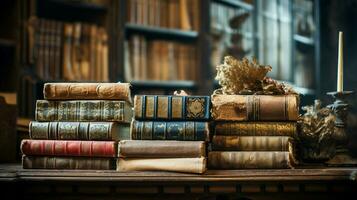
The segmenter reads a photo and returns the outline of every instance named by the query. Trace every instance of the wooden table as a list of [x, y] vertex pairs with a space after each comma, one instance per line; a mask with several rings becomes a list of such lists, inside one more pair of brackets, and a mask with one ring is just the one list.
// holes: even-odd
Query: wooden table
[[0, 187], [9, 193], [16, 189], [17, 198], [42, 199], [64, 199], [118, 199], [122, 198], [127, 199], [155, 199], [159, 197], [171, 199], [260, 199], [328, 199], [342, 198], [348, 194], [354, 195], [352, 199], [356, 199], [357, 189], [357, 168], [322, 168], [267, 170], [210, 170], [203, 175], [162, 172], [127, 172], [84, 170], [25, 170], [18, 164], [0, 164]]

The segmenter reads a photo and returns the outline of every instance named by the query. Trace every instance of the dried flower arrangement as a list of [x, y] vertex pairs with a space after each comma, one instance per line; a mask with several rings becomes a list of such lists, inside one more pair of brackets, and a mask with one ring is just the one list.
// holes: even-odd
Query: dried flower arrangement
[[231, 56], [226, 56], [224, 59], [224, 63], [216, 67], [217, 71], [216, 79], [222, 87], [214, 91], [214, 94], [225, 94], [229, 95], [238, 94], [255, 94], [274, 95], [297, 94], [291, 87], [283, 83], [279, 83], [279, 82], [266, 76], [267, 73], [272, 70], [272, 67], [267, 65], [260, 65], [256, 59], [252, 59], [250, 62], [247, 58], [243, 58], [242, 60], [238, 60]]
[[325, 107], [321, 109], [321, 100], [315, 100], [315, 105], [305, 106], [301, 109], [307, 112], [300, 117], [299, 124], [299, 133], [301, 154], [303, 159], [309, 161], [323, 161], [327, 160], [332, 157], [335, 152], [335, 142], [334, 138], [335, 126], [335, 117], [332, 110]]

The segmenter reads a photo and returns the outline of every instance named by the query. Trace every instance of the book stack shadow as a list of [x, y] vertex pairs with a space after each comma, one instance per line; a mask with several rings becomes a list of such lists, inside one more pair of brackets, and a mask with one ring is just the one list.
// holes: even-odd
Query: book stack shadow
[[132, 118], [132, 105], [130, 89], [130, 85], [126, 83], [46, 83], [43, 90], [45, 100], [37, 100], [35, 117], [36, 121], [32, 121], [29, 126], [29, 131], [30, 139], [21, 141], [21, 150], [23, 154], [22, 161], [23, 168], [28, 169], [84, 169], [111, 170], [116, 168], [116, 161], [118, 154], [117, 142], [121, 139], [125, 139], [130, 138], [129, 133], [130, 122]]
[[119, 142], [119, 157], [117, 167], [117, 171], [167, 171], [176, 172], [195, 173], [200, 174], [206, 172], [206, 143], [209, 139], [210, 100], [210, 96], [173, 96], [169, 95], [165, 96], [147, 95], [138, 95], [134, 97], [134, 118], [131, 124], [130, 130], [131, 140], [123, 140]]
[[242, 169], [293, 168], [296, 164], [294, 142], [297, 132], [296, 128], [298, 116], [299, 100], [297, 95], [278, 95], [274, 96], [270, 95], [212, 95], [212, 117], [215, 123], [210, 150], [208, 154], [208, 164], [209, 168], [218, 169]]

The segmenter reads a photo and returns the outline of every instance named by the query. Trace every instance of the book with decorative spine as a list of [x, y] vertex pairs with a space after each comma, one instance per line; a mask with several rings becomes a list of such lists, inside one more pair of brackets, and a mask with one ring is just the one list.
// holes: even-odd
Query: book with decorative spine
[[130, 127], [131, 135], [132, 140], [188, 140], [205, 141], [209, 140], [209, 122], [185, 121], [139, 121], [133, 120], [131, 124], [131, 129]]
[[50, 100], [82, 100], [86, 99], [91, 100], [121, 100], [131, 102], [131, 98], [130, 85], [129, 83], [45, 83], [43, 91], [45, 99]]
[[106, 100], [81, 100], [61, 101], [57, 101], [37, 100], [35, 117], [37, 121], [112, 121], [125, 123], [129, 123], [132, 118], [132, 108], [129, 103], [124, 101]]
[[206, 121], [210, 119], [210, 96], [176, 96], [168, 95], [170, 96], [147, 95], [136, 95], [134, 98], [134, 116], [136, 120], [172, 120], [195, 121]]
[[42, 122], [32, 121], [29, 125], [29, 133], [30, 139], [35, 139], [58, 140], [100, 140], [109, 141], [107, 140], [117, 141], [126, 139], [130, 139], [130, 124], [126, 123], [106, 122]]
[[299, 97], [296, 95], [228, 95], [212, 95], [212, 118], [217, 121], [297, 121], [299, 114]]
[[289, 136], [295, 138], [297, 133], [296, 128], [296, 122], [216, 122], [215, 125], [214, 135], [226, 135], [247, 136]]

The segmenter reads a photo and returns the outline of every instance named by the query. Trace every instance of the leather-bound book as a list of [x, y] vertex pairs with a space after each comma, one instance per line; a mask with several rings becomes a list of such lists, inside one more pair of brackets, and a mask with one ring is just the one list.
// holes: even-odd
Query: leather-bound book
[[216, 122], [214, 130], [215, 135], [226, 135], [247, 136], [285, 136], [296, 137], [297, 132], [296, 129], [296, 122]]
[[201, 141], [158, 141], [152, 140], [148, 141], [144, 140], [124, 140], [119, 142], [118, 151], [119, 157], [140, 158], [173, 158], [178, 157], [176, 158], [183, 157], [189, 158], [200, 157], [206, 157], [206, 147], [205, 142]]
[[64, 101], [57, 101], [37, 100], [36, 107], [36, 111], [35, 115], [36, 121], [111, 121], [127, 123], [131, 122], [132, 116], [132, 109], [129, 103], [124, 101], [96, 100], [86, 100]]
[[284, 168], [293, 168], [296, 163], [293, 155], [291, 151], [230, 151], [213, 151], [208, 153], [208, 164], [209, 168], [216, 169], [263, 169]]
[[203, 174], [206, 170], [206, 157], [201, 157], [199, 158], [118, 158], [117, 163], [117, 170], [120, 171], [166, 171], [175, 172], [192, 173]]
[[121, 100], [131, 102], [130, 83], [45, 83], [43, 91], [45, 99], [50, 100], [82, 100], [86, 99], [91, 100]]
[[171, 96], [143, 95], [136, 95], [134, 98], [134, 105], [135, 119], [140, 120], [186, 120], [184, 121], [193, 120], [209, 120], [210, 116], [210, 96]]
[[31, 139], [39, 139], [62, 140], [105, 140], [103, 141], [111, 140], [116, 141], [124, 139], [130, 139], [130, 125], [127, 123], [105, 122], [42, 122], [32, 121], [29, 125], [29, 135]]
[[22, 165], [24, 169], [72, 169], [95, 170], [111, 170], [115, 169], [115, 158], [106, 158], [84, 157], [59, 157], [37, 156], [28, 156], [24, 155], [22, 158]]
[[131, 124], [131, 129], [130, 127], [131, 135], [132, 140], [183, 140], [204, 141], [209, 141], [209, 122], [181, 121], [139, 121], [133, 120]]
[[275, 96], [271, 95], [212, 95], [212, 118], [217, 121], [297, 121], [299, 114], [299, 97], [296, 95], [280, 95]]
[[113, 141], [84, 141], [62, 140], [22, 140], [21, 145], [21, 151], [24, 155], [39, 156], [71, 156], [92, 157], [117, 157], [117, 143]]
[[226, 150], [249, 151], [289, 151], [290, 148], [292, 148], [292, 138], [285, 136], [226, 136], [214, 135], [212, 141], [212, 146], [213, 150]]

